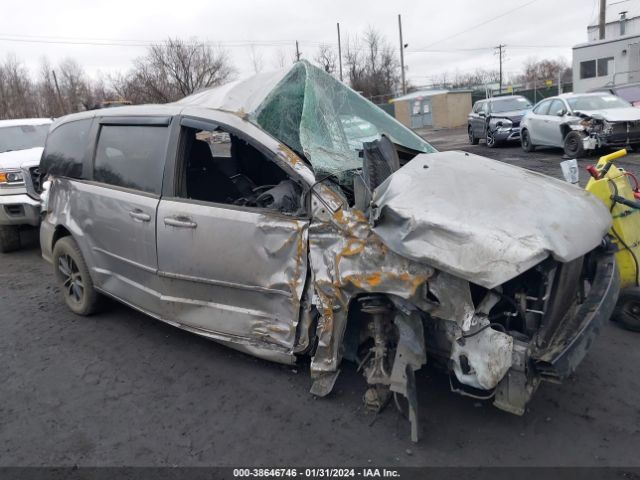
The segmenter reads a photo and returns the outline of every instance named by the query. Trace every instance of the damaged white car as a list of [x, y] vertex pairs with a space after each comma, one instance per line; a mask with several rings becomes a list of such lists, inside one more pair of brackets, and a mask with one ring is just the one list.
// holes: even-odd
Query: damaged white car
[[586, 152], [605, 147], [630, 147], [637, 149], [640, 145], [640, 109], [633, 107], [627, 100], [607, 93], [600, 93], [577, 94], [569, 93], [543, 100], [523, 117], [521, 129], [521, 143], [524, 150], [529, 152], [540, 146], [562, 147], [567, 158], [581, 158]]
[[560, 381], [578, 366], [616, 302], [619, 275], [606, 236], [611, 220], [606, 208], [586, 191], [532, 172], [463, 152], [439, 152], [374, 105], [321, 70], [303, 61], [286, 70], [263, 74], [194, 95], [169, 105], [125, 107], [76, 114], [57, 120], [49, 133], [41, 166], [48, 195], [40, 234], [44, 258], [51, 260], [67, 306], [78, 314], [94, 313], [104, 293], [158, 319], [260, 357], [293, 364], [303, 354], [311, 357], [312, 394], [329, 395], [345, 358], [358, 363], [370, 387], [364, 398], [370, 408], [380, 409], [394, 392], [407, 398], [414, 441], [418, 437], [415, 374], [429, 359], [449, 371], [453, 391], [493, 401], [497, 407], [520, 415], [541, 380]]

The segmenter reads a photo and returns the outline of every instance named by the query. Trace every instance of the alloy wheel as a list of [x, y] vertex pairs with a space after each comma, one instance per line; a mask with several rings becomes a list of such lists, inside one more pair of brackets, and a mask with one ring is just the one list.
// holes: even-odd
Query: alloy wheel
[[63, 283], [64, 293], [67, 298], [78, 304], [82, 302], [85, 288], [81, 274], [74, 260], [70, 256], [65, 254], [59, 257], [58, 268], [63, 278]]
[[495, 145], [495, 138], [493, 132], [492, 132], [489, 130], [488, 129], [486, 136], [486, 140], [487, 146], [492, 147]]

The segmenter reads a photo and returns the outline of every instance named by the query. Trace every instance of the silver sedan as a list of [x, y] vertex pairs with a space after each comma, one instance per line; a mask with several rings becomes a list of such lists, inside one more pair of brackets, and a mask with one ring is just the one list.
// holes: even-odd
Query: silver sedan
[[532, 151], [538, 146], [562, 147], [567, 156], [574, 158], [582, 156], [585, 150], [591, 150], [607, 146], [614, 147], [640, 144], [640, 109], [632, 107], [630, 103], [619, 97], [605, 93], [591, 93], [587, 94], [565, 94], [543, 100], [536, 105], [522, 120], [521, 135], [522, 148], [526, 151]]

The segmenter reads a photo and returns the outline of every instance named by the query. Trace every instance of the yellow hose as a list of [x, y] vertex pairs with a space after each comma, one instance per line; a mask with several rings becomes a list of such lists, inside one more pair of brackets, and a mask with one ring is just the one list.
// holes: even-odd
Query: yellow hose
[[598, 163], [607, 163], [627, 155], [627, 151], [626, 149], [622, 149], [601, 157], [600, 158]]

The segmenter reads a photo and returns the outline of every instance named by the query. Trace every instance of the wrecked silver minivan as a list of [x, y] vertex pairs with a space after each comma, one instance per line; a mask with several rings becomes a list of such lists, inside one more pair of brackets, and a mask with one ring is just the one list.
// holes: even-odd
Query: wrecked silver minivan
[[80, 315], [94, 312], [103, 293], [165, 322], [268, 360], [292, 363], [305, 354], [311, 357], [312, 394], [329, 395], [345, 358], [357, 362], [370, 387], [364, 398], [370, 408], [381, 408], [393, 393], [407, 397], [414, 439], [418, 439], [415, 372], [429, 360], [447, 369], [453, 391], [492, 401], [500, 408], [520, 415], [541, 380], [560, 381], [576, 368], [614, 307], [619, 281], [606, 235], [611, 222], [607, 209], [588, 193], [563, 182], [465, 152], [439, 152], [389, 115], [322, 71], [303, 61], [284, 71], [263, 74], [194, 95], [169, 105], [127, 107], [80, 113], [57, 120], [50, 130], [41, 165], [46, 192], [41, 235], [42, 255], [52, 263], [67, 306]]

